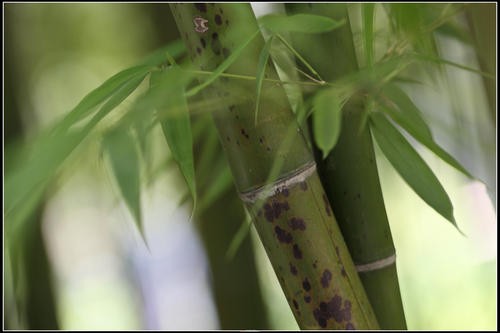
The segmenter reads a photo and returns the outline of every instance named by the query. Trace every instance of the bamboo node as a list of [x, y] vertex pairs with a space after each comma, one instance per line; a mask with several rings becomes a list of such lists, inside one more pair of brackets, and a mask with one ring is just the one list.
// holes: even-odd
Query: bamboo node
[[376, 270], [384, 268], [391, 265], [395, 263], [396, 259], [396, 254], [391, 255], [391, 256], [378, 260], [372, 262], [367, 264], [357, 265], [356, 266], [355, 265], [357, 272], [367, 272]]
[[285, 191], [294, 185], [302, 183], [306, 181], [316, 170], [316, 162], [310, 162], [296, 169], [290, 173], [270, 184], [264, 185], [251, 190], [239, 193], [240, 198], [245, 202], [253, 203], [259, 199], [265, 199], [270, 197], [274, 195]]

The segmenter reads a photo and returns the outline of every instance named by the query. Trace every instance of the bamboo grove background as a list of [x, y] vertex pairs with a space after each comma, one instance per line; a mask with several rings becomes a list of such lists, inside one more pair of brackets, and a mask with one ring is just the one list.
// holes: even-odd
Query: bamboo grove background
[[[149, 249], [144, 245], [125, 204], [120, 200], [97, 143], [92, 143], [78, 155], [51, 186], [44, 201], [30, 218], [41, 228], [23, 231], [21, 240], [15, 240], [21, 255], [14, 257], [4, 247], [5, 319], [6, 328], [33, 327], [58, 327], [66, 329], [122, 329], [149, 328], [186, 329], [232, 327], [293, 329], [297, 327], [260, 244], [231, 187], [211, 206], [198, 201], [201, 213], [191, 216], [188, 194], [179, 172], [168, 160], [168, 152], [160, 132], [153, 130], [145, 165], [154, 177], [144, 180], [142, 215], [145, 235]], [[89, 91], [118, 71], [129, 66], [176, 37], [177, 32], [167, 4], [4, 4], [5, 15], [4, 136], [6, 143], [24, 136], [26, 141], [73, 107]], [[388, 216], [398, 256], [398, 273], [408, 329], [467, 329], [494, 328], [496, 323], [496, 216], [483, 185], [471, 182], [427, 151], [419, 150], [445, 187], [454, 205], [457, 223], [469, 238], [465, 238], [413, 193], [395, 172], [376, 146], [377, 163]], [[490, 186], [495, 183], [495, 130], [487, 104], [491, 99], [491, 82], [476, 74], [447, 66], [444, 72], [448, 80], [434, 82], [439, 92], [421, 88], [412, 90], [410, 94], [426, 116], [438, 142], [473, 174]], [[459, 36], [457, 31], [439, 34], [440, 53], [449, 60], [488, 71], [488, 60], [478, 59], [476, 50], [491, 47], [491, 42], [469, 36]], [[204, 142], [195, 142], [199, 179], [216, 179], [222, 188], [230, 180], [223, 161], [213, 162], [202, 154], [208, 152], [221, 157], [215, 133], [206, 132]], [[361, 44], [361, 20], [359, 4], [349, 7], [357, 49]], [[475, 8], [465, 12], [462, 21], [486, 25], [490, 12]], [[14, 291], [11, 284], [21, 277], [23, 288]], [[212, 183], [198, 184], [201, 192], [213, 189]], [[239, 223], [227, 223], [230, 219], [221, 219], [221, 212]], [[193, 131], [203, 131], [203, 126], [193, 123]]]

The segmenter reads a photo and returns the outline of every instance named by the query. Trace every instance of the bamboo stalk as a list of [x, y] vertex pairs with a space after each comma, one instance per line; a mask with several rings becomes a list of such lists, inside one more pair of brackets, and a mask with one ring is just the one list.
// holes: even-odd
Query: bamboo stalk
[[[258, 232], [299, 326], [304, 329], [350, 329], [377, 329], [378, 325], [340, 233], [318, 177], [313, 159], [304, 137], [297, 126], [283, 89], [279, 85], [264, 84], [258, 123], [254, 119], [255, 101], [251, 99], [255, 91], [255, 82], [218, 80], [217, 90], [210, 90], [211, 94], [229, 94], [236, 85], [243, 101], [213, 114], [238, 191], [252, 215]], [[171, 8], [182, 36], [187, 46], [194, 64], [204, 70], [213, 70], [225, 60], [238, 45], [256, 36], [236, 61], [227, 71], [234, 74], [255, 76], [263, 40], [258, 31], [256, 20], [249, 4], [232, 4], [199, 3], [195, 4], [171, 4]], [[278, 78], [276, 73], [270, 65], [265, 72], [269, 78]], [[274, 169], [278, 170], [276, 177], [269, 177]]]
[[[346, 243], [359, 272], [362, 281], [380, 325], [381, 329], [407, 329], [398, 282], [395, 259], [395, 252], [380, 186], [370, 131], [367, 126], [360, 132], [364, 109], [363, 101], [358, 98], [350, 101], [343, 108], [341, 134], [335, 147], [325, 160], [321, 160], [321, 153], [316, 149], [319, 173]], [[339, 29], [319, 35], [293, 35], [294, 46], [320, 74], [326, 81], [332, 81], [357, 70], [358, 68], [346, 4], [297, 4], [286, 4], [287, 11], [291, 13], [306, 13], [326, 16], [336, 20], [347, 19], [347, 24]]]
[[[252, 243], [250, 238], [246, 238], [239, 247], [236, 257], [230, 261], [225, 257], [228, 247], [241, 224], [246, 218], [244, 209], [236, 194], [234, 187], [230, 186], [209, 206], [201, 211], [200, 206], [196, 211], [197, 228], [205, 245], [211, 269], [213, 290], [221, 329], [270, 329], [261, 289], [258, 280]], [[205, 130], [194, 142], [197, 192], [199, 198], [203, 198], [213, 185], [218, 173], [224, 166], [226, 162], [211, 120], [206, 114], [199, 117], [192, 117], [192, 121], [202, 123]], [[217, 147], [213, 155], [217, 156], [216, 160], [204, 159], [203, 154], [208, 154], [213, 144]], [[212, 163], [212, 168], [205, 164], [208, 163]]]

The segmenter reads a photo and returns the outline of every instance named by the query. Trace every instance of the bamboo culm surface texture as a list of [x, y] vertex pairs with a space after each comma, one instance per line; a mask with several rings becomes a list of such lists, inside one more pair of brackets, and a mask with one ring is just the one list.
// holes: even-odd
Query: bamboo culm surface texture
[[[365, 107], [363, 101], [355, 96], [342, 109], [342, 127], [338, 142], [329, 155], [323, 161], [320, 151], [316, 151], [320, 176], [345, 240], [382, 329], [406, 329], [406, 324], [397, 275], [395, 257], [395, 251], [382, 195], [375, 158], [370, 130], [368, 126], [360, 131]], [[358, 67], [346, 4], [307, 4], [291, 3], [286, 5], [287, 12], [291, 14], [303, 13], [321, 15], [337, 20], [346, 20], [346, 24], [341, 28], [325, 33], [313, 35], [295, 34], [293, 38], [293, 45], [321, 76], [324, 80], [333, 81], [356, 71]]]
[[[206, 91], [206, 96], [228, 98], [237, 91], [240, 100], [227, 107], [223, 107], [213, 115], [239, 193], [252, 217], [254, 223], [297, 322], [302, 329], [377, 329], [378, 325], [366, 295], [341, 235], [318, 176], [312, 154], [302, 133], [298, 127], [283, 89], [280, 85], [264, 83], [259, 116], [255, 123], [255, 81], [230, 80], [219, 80]], [[257, 21], [249, 4], [195, 3], [191, 4], [170, 4], [172, 11], [193, 63], [200, 69], [212, 71], [226, 59], [235, 49], [258, 31]], [[226, 72], [234, 74], [256, 76], [259, 54], [263, 46], [263, 39], [259, 33]], [[271, 65], [266, 68], [266, 77], [277, 79], [277, 75]], [[275, 165], [280, 165], [278, 174], [269, 180], [269, 176]]]

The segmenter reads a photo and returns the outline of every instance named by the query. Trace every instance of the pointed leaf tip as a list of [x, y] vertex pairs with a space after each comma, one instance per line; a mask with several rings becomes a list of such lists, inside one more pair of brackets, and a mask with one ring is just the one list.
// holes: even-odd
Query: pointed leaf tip
[[377, 112], [370, 113], [370, 117], [372, 133], [385, 156], [409, 186], [430, 206], [437, 212], [453, 224], [458, 229], [453, 213], [453, 207], [450, 199], [447, 193], [433, 172], [426, 163], [398, 130], [391, 123], [384, 114]]
[[105, 135], [103, 142], [103, 147], [109, 158], [111, 170], [121, 195], [130, 211], [139, 230], [144, 241], [145, 237], [142, 222], [142, 216], [140, 198], [140, 178], [139, 157], [135, 145], [135, 141], [130, 132], [130, 131], [122, 129], [115, 129]]
[[314, 98], [313, 103], [314, 112], [313, 113], [313, 133], [315, 141], [317, 145], [323, 153], [323, 159], [327, 157], [327, 156], [337, 143], [340, 134], [341, 126], [341, 110], [344, 102], [335, 90], [331, 89], [320, 91]]

